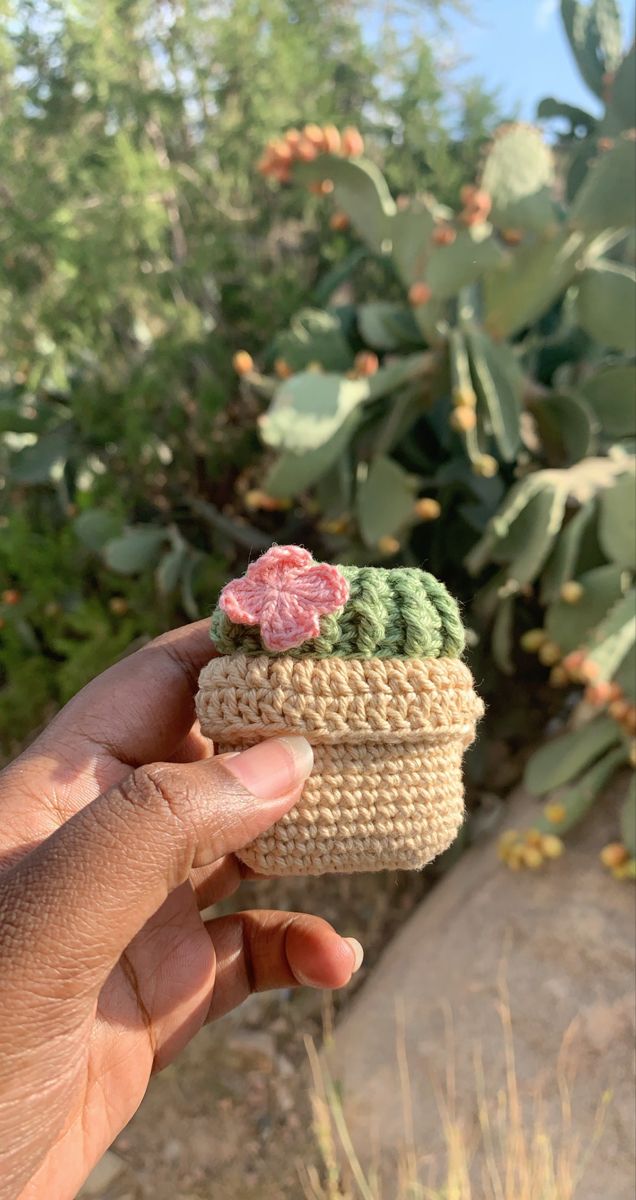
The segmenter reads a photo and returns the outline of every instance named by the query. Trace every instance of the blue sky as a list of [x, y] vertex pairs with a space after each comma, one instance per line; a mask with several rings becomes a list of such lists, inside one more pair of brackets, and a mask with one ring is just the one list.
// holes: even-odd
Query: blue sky
[[[498, 88], [504, 110], [517, 110], [523, 119], [533, 119], [538, 100], [548, 94], [582, 107], [595, 108], [594, 99], [580, 80], [561, 26], [558, 0], [479, 0], [473, 6], [474, 16], [470, 19], [451, 17], [450, 32], [454, 49], [461, 54], [463, 61], [457, 72], [459, 76], [476, 74]], [[626, 0], [618, 0], [623, 13], [627, 40], [631, 41], [634, 31], [633, 4]]]

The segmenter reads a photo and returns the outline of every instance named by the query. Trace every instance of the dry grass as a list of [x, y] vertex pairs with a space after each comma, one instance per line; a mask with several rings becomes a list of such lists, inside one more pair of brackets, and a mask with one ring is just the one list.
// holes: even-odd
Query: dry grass
[[[522, 1104], [515, 1065], [512, 1020], [504, 986], [499, 1006], [506, 1071], [505, 1087], [496, 1095], [489, 1095], [479, 1047], [473, 1047], [474, 1091], [479, 1116], [477, 1136], [467, 1132], [458, 1114], [452, 1022], [447, 1014], [447, 1072], [444, 1086], [435, 1092], [444, 1138], [443, 1164], [436, 1169], [426, 1147], [417, 1147], [413, 1123], [410, 1077], [403, 1018], [397, 1014], [396, 1056], [401, 1084], [404, 1137], [396, 1172], [391, 1173], [391, 1183], [387, 1185], [382, 1161], [371, 1167], [362, 1164], [353, 1145], [339, 1089], [311, 1039], [306, 1042], [313, 1081], [312, 1102], [314, 1135], [320, 1165], [301, 1165], [300, 1174], [306, 1200], [575, 1200], [588, 1162], [600, 1139], [609, 1095], [599, 1098], [594, 1134], [584, 1147], [573, 1126], [564, 1050], [551, 1073], [550, 1085], [559, 1099], [560, 1118], [557, 1128], [548, 1128], [541, 1096], [535, 1096], [530, 1104]], [[326, 1032], [327, 1044], [331, 1035], [329, 1020]]]

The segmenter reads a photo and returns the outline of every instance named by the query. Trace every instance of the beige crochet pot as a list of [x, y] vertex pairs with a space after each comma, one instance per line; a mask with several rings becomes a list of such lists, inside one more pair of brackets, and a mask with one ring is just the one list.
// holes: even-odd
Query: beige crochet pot
[[202, 671], [196, 709], [203, 733], [215, 741], [218, 754], [252, 745], [265, 738], [292, 733], [304, 734], [314, 746], [315, 764], [298, 804], [271, 829], [240, 852], [239, 857], [254, 870], [269, 875], [317, 875], [325, 873], [421, 868], [452, 843], [463, 818], [462, 754], [473, 739], [483, 705], [473, 690], [471, 673], [458, 657], [345, 659], [341, 657], [303, 658], [236, 653], [213, 659]]

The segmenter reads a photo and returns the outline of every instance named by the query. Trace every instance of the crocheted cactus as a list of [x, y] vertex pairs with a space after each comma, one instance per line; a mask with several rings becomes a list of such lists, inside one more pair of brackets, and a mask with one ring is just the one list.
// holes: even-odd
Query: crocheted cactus
[[[463, 654], [465, 635], [457, 604], [442, 583], [421, 569], [340, 566], [336, 569], [349, 585], [349, 596], [343, 607], [319, 618], [319, 635], [285, 651], [294, 658], [359, 658], [457, 657]], [[275, 653], [264, 644], [260, 628], [234, 622], [218, 604], [212, 616], [211, 635], [217, 650], [223, 654], [261, 655]]]
[[462, 755], [473, 739], [483, 706], [473, 689], [471, 673], [460, 658], [465, 638], [457, 606], [442, 584], [425, 571], [407, 568], [387, 569], [317, 564], [306, 550], [292, 546], [275, 546], [249, 567], [245, 576], [224, 588], [212, 618], [212, 636], [219, 654], [201, 672], [196, 708], [203, 733], [213, 738], [221, 755], [269, 737], [301, 734], [312, 742], [315, 766], [296, 805], [275, 826], [240, 852], [240, 859], [258, 872], [282, 875], [421, 867], [450, 845], [463, 818]]

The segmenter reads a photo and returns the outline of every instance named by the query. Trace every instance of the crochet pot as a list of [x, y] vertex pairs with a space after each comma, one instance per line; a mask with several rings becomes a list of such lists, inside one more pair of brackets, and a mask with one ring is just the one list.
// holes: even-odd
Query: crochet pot
[[[296, 806], [269, 830], [241, 851], [238, 857], [255, 870], [272, 876], [420, 868], [449, 846], [461, 825], [463, 814], [462, 754], [472, 741], [483, 706], [473, 689], [471, 674], [459, 658], [463, 645], [463, 630], [456, 605], [439, 582], [425, 572], [412, 569], [328, 567], [294, 547], [276, 547], [250, 568], [246, 577], [225, 588], [212, 620], [212, 637], [223, 656], [213, 659], [201, 672], [196, 708], [203, 733], [214, 739], [219, 753], [244, 748], [268, 737], [302, 733], [314, 746], [314, 769]], [[280, 555], [286, 552], [303, 555], [296, 567]], [[285, 607], [285, 598], [292, 597], [291, 614]]]

